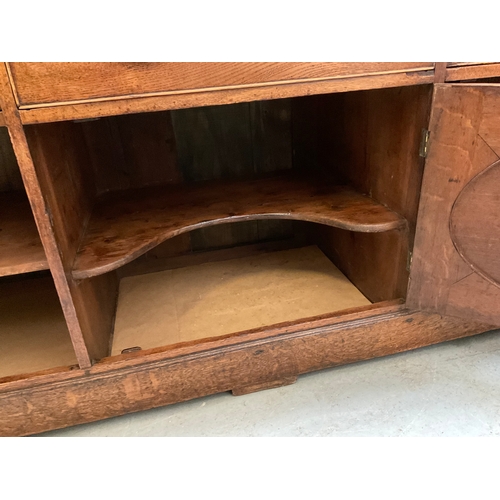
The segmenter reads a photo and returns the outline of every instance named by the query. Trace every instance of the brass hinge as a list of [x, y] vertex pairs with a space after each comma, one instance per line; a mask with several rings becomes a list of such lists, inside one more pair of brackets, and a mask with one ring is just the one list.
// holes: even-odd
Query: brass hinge
[[428, 149], [428, 145], [430, 133], [430, 131], [426, 129], [422, 129], [421, 144], [420, 142], [419, 156], [423, 158], [427, 158]]

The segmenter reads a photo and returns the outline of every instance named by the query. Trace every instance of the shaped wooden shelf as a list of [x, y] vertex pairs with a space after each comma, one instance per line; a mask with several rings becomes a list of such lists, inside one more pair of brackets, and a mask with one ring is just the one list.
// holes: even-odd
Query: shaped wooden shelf
[[48, 269], [48, 264], [28, 200], [23, 192], [1, 192], [0, 197], [0, 276], [12, 275]]
[[217, 224], [262, 219], [289, 219], [313, 222], [359, 232], [382, 232], [405, 227], [407, 222], [399, 215], [369, 198], [349, 188], [309, 180], [303, 177], [283, 176], [246, 181], [223, 181], [145, 188], [139, 190], [108, 193], [97, 202], [75, 260], [72, 274], [75, 279], [83, 279], [99, 275], [116, 269], [131, 261], [167, 239], [195, 229]]

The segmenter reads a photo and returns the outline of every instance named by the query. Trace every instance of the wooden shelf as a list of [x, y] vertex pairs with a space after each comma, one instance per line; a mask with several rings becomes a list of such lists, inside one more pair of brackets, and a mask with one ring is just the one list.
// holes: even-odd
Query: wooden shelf
[[24, 192], [2, 192], [0, 196], [0, 276], [12, 275], [48, 269], [48, 264], [29, 203]]
[[349, 188], [319, 183], [295, 176], [281, 176], [247, 181], [222, 181], [150, 188], [108, 194], [97, 203], [75, 260], [73, 274], [74, 279], [84, 279], [114, 270], [129, 262], [167, 239], [191, 230], [216, 224], [261, 219], [287, 219], [308, 221], [358, 232], [382, 232], [404, 227], [407, 223], [402, 217], [366, 196], [360, 194]]
[[0, 282], [0, 378], [13, 376], [76, 364], [76, 359], [59, 300], [51, 277], [32, 277], [21, 279], [5, 279]]

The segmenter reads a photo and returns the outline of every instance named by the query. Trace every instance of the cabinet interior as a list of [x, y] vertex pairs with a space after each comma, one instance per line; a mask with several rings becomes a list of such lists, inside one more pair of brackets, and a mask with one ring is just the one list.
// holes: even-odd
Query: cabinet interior
[[103, 356], [207, 339], [254, 329], [264, 329], [276, 323], [298, 322], [405, 298], [408, 281], [408, 265], [413, 243], [423, 164], [419, 151], [423, 131], [427, 125], [432, 86], [424, 85], [118, 116], [90, 120], [29, 125], [25, 130], [39, 180], [53, 219], [53, 227], [82, 321], [95, 322], [94, 332], [103, 347]]
[[76, 360], [70, 337], [55, 288], [48, 269], [48, 264], [23, 185], [20, 173], [6, 128], [0, 127], [0, 379], [76, 364]]
[[0, 277], [48, 269], [48, 265], [24, 188], [21, 176], [9, 138], [7, 128], [0, 126], [0, 260]]

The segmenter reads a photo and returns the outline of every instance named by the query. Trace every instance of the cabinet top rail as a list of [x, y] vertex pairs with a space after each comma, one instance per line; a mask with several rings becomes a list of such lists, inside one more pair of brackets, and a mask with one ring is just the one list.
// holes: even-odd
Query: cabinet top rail
[[6, 63], [11, 83], [23, 123], [28, 124], [172, 109], [282, 98], [315, 94], [432, 83], [434, 79], [434, 62], [309, 63], [271, 62], [201, 63]]

